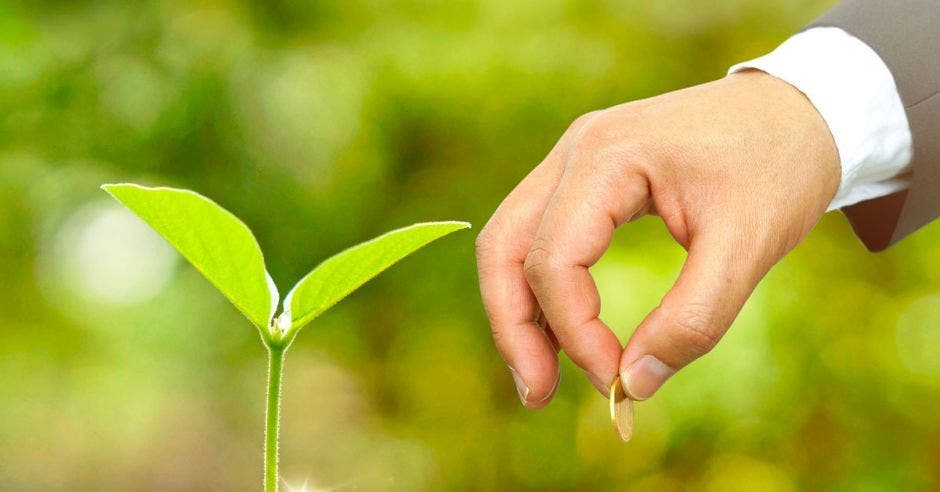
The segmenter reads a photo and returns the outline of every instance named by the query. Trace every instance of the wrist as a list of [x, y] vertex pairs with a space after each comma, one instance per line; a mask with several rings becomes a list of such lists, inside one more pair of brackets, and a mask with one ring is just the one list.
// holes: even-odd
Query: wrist
[[[767, 156], [768, 162], [791, 169], [812, 178], [807, 184], [815, 187], [824, 211], [839, 189], [842, 173], [839, 153], [833, 136], [824, 118], [805, 94], [787, 82], [761, 70], [744, 70], [727, 75], [722, 81], [749, 110], [744, 117], [752, 124], [760, 126], [766, 138], [760, 143], [762, 150], [757, 154]], [[801, 149], [800, 155], [789, 158], [787, 163], [779, 161], [776, 149], [784, 143]]]

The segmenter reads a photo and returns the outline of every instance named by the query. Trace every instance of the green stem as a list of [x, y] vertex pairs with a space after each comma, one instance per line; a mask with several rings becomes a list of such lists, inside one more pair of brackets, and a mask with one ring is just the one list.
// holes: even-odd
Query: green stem
[[279, 410], [280, 406], [281, 384], [284, 358], [286, 347], [269, 347], [268, 372], [267, 399], [265, 433], [265, 465], [264, 492], [277, 492], [279, 480], [278, 473]]

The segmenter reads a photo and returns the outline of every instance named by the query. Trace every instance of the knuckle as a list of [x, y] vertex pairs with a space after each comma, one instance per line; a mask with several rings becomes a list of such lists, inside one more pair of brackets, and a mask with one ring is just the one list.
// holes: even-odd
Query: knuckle
[[482, 228], [475, 240], [475, 247], [478, 257], [490, 249], [494, 240], [491, 226], [488, 224]]
[[527, 280], [534, 288], [544, 284], [553, 271], [557, 270], [557, 258], [552, 249], [545, 240], [540, 239], [536, 239], [533, 244], [526, 257], [524, 263], [524, 272]]
[[596, 115], [586, 122], [578, 129], [574, 149], [576, 153], [592, 153], [607, 147], [613, 142], [617, 140], [617, 124], [613, 122], [609, 116], [601, 115]]
[[568, 129], [566, 133], [576, 133], [581, 128], [593, 119], [598, 116], [601, 112], [600, 110], [596, 110], [584, 114], [578, 117], [570, 124]]
[[657, 148], [646, 135], [641, 126], [631, 123], [630, 118], [618, 113], [617, 115], [609, 114], [598, 115], [583, 125], [575, 135], [571, 144], [571, 154], [577, 157], [572, 161], [598, 170], [615, 170], [622, 172], [630, 170], [639, 171], [651, 167], [652, 162], [656, 161]]
[[507, 225], [501, 213], [498, 210], [483, 227], [475, 240], [475, 247], [478, 260], [484, 260], [488, 259], [497, 253], [500, 248], [499, 244], [504, 238]]
[[699, 357], [711, 351], [717, 344], [720, 339], [714, 314], [708, 306], [690, 305], [681, 309], [671, 318], [670, 322], [677, 330], [677, 342], [694, 357]]

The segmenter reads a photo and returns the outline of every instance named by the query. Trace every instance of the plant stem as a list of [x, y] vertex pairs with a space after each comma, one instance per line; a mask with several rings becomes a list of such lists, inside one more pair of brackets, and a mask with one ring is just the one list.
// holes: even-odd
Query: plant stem
[[265, 433], [265, 455], [264, 492], [277, 492], [279, 483], [278, 468], [279, 415], [283, 365], [286, 347], [269, 347], [267, 397]]

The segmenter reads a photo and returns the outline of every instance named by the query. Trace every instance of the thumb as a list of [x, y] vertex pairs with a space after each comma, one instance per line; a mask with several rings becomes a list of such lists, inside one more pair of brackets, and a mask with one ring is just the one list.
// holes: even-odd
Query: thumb
[[711, 350], [727, 330], [760, 279], [767, 272], [754, 248], [730, 239], [739, 235], [723, 233], [714, 238], [703, 235], [696, 238], [689, 247], [689, 253], [678, 279], [657, 308], [648, 315], [636, 330], [622, 353], [619, 369], [625, 393], [635, 400], [643, 400], [652, 396], [675, 372]]

